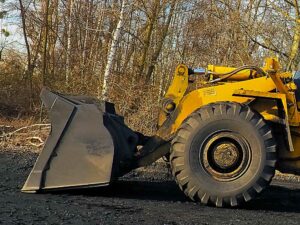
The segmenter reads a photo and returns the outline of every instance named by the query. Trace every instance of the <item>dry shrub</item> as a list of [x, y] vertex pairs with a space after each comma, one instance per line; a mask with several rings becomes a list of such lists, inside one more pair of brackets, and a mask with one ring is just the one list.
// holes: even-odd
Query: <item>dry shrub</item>
[[[124, 117], [127, 125], [134, 130], [141, 132], [147, 135], [153, 135], [157, 129], [157, 124], [159, 108], [159, 88], [154, 85], [145, 84], [144, 79], [135, 79], [131, 74], [119, 75], [112, 74], [109, 91], [110, 91], [110, 101], [115, 104], [116, 110], [118, 114]], [[50, 85], [49, 85], [52, 90], [71, 95], [85, 95], [97, 98], [99, 89], [98, 86], [99, 84], [98, 77], [89, 77], [91, 78], [82, 80], [79, 76], [73, 75], [68, 86], [63, 79], [61, 81], [57, 80]]]
[[7, 120], [9, 119], [0, 118], [0, 147], [4, 149], [7, 148], [12, 149], [19, 146], [26, 147], [30, 147], [31, 150], [35, 151], [39, 151], [43, 145], [48, 135], [50, 130], [50, 126], [44, 123], [38, 124], [36, 123], [36, 119], [33, 117], [28, 119], [13, 119]]
[[[41, 104], [39, 96], [42, 84], [40, 71], [36, 67], [32, 80], [32, 90], [25, 75], [26, 67], [24, 58], [20, 53], [10, 52], [6, 55], [5, 60], [0, 62], [0, 140], [2, 146], [15, 145], [31, 145], [35, 143], [28, 138], [35, 137], [40, 138], [44, 142], [47, 132], [43, 127], [31, 127], [31, 125], [39, 123]], [[136, 78], [131, 74], [113, 75], [110, 84], [110, 98], [116, 107], [117, 113], [124, 117], [127, 125], [134, 130], [148, 135], [152, 135], [156, 132], [159, 109], [159, 89], [158, 85], [154, 85], [146, 84], [143, 78]], [[99, 89], [99, 77], [95, 76], [88, 76], [84, 79], [78, 74], [73, 73], [67, 86], [63, 72], [54, 76], [47, 75], [46, 86], [53, 90], [67, 94], [82, 95], [97, 97]], [[10, 133], [21, 128], [25, 128], [13, 134]], [[47, 117], [43, 116], [46, 120], [42, 123], [48, 123]]]
[[15, 117], [22, 111], [24, 111], [23, 105], [21, 103], [27, 101], [23, 93], [23, 80], [22, 76], [23, 70], [22, 59], [18, 55], [11, 52], [11, 56], [7, 57], [6, 61], [0, 61], [0, 85], [1, 83], [0, 90], [0, 112], [2, 116]]
[[0, 61], [0, 116], [10, 119], [14, 119], [24, 117], [28, 117], [38, 113], [40, 104], [39, 97], [40, 87], [40, 82], [37, 75], [35, 73], [31, 79], [26, 71], [26, 61], [24, 57], [21, 53], [10, 50], [5, 55], [4, 61]]
[[[2, 79], [5, 80], [2, 90], [7, 94], [0, 99], [0, 147], [9, 148], [19, 146], [28, 146], [33, 150], [39, 150], [46, 139], [49, 131], [49, 126], [37, 125], [35, 124], [44, 124], [48, 123], [47, 116], [44, 114], [42, 123], [39, 118], [40, 100], [36, 94], [33, 107], [28, 107], [29, 102], [26, 96], [26, 89], [18, 87], [18, 82], [13, 79]], [[142, 80], [133, 82], [131, 79], [122, 79], [118, 75], [111, 81], [110, 90], [111, 102], [115, 103], [117, 113], [124, 117], [126, 123], [129, 127], [146, 135], [153, 135], [157, 129], [157, 123], [159, 108], [159, 89], [153, 85], [147, 85]], [[95, 97], [97, 96], [98, 83], [95, 79], [85, 83], [85, 86], [80, 84], [80, 80], [72, 79], [70, 86], [66, 86], [64, 82], [53, 82], [50, 88], [55, 91], [62, 92], [68, 94], [87, 95]], [[34, 88], [34, 93], [39, 93], [40, 89], [37, 84]], [[19, 88], [20, 92], [16, 92]], [[19, 72], [21, 74], [21, 67]], [[8, 73], [9, 71], [4, 71]]]
[[72, 74], [72, 76], [67, 84], [64, 76], [58, 76], [54, 79], [48, 81], [45, 86], [49, 87], [52, 90], [71, 95], [84, 95], [96, 97], [99, 83], [98, 77], [96, 76], [88, 76], [83, 78], [79, 76], [81, 75], [76, 74]]
[[146, 135], [153, 135], [157, 129], [157, 125], [159, 109], [159, 91], [158, 87], [151, 85], [145, 84], [142, 80], [138, 81], [133, 81], [129, 79], [120, 79], [120, 80], [112, 82], [110, 95], [111, 97], [111, 101], [115, 104], [118, 114], [124, 116], [126, 124], [132, 129], [140, 132]]

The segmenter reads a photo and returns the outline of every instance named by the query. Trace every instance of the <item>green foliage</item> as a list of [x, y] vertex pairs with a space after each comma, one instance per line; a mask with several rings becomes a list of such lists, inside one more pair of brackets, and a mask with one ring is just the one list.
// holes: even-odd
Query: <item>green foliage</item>
[[7, 15], [8, 11], [0, 11], [0, 19], [2, 19]]
[[[4, 10], [2, 11], [1, 9], [0, 14], [0, 19], [3, 19], [8, 13], [8, 11]], [[3, 3], [1, 4], [5, 3], [5, 0], [0, 0], [0, 4]], [[1, 8], [2, 8], [2, 7], [1, 6]]]
[[2, 29], [1, 32], [5, 37], [8, 37], [10, 35], [9, 31], [5, 30], [7, 29]]

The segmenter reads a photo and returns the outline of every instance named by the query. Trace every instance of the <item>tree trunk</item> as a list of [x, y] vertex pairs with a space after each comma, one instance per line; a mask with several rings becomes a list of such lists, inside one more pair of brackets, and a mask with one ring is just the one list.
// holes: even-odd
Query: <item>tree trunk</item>
[[110, 49], [107, 60], [107, 62], [104, 74], [104, 78], [102, 88], [101, 98], [105, 101], [109, 100], [108, 92], [109, 90], [109, 86], [110, 73], [112, 69], [114, 60], [115, 58], [117, 47], [118, 42], [121, 34], [121, 30], [123, 26], [125, 13], [126, 0], [123, 0], [121, 6], [121, 8], [119, 20], [115, 31], [113, 37]]
[[294, 6], [296, 13], [296, 24], [295, 24], [293, 40], [290, 53], [288, 67], [287, 65], [287, 70], [296, 70], [299, 63], [299, 56], [300, 38], [300, 13], [299, 9], [298, 0], [294, 0]]
[[68, 15], [68, 19], [67, 24], [68, 22], [67, 38], [67, 42], [66, 59], [66, 71], [65, 80], [67, 87], [69, 84], [70, 74], [71, 70], [70, 66], [71, 56], [71, 40], [72, 24], [72, 20], [73, 8], [74, 0], [70, 0], [69, 3]]
[[298, 57], [299, 48], [300, 44], [300, 21], [297, 21], [294, 29], [294, 33], [293, 40], [290, 53], [288, 67], [287, 65], [287, 70], [295, 70], [298, 65], [297, 65], [298, 63], [296, 62]]
[[29, 81], [29, 91], [30, 105], [32, 102], [33, 96], [33, 92], [32, 87], [33, 89], [32, 78], [34, 70], [34, 65], [32, 64], [31, 57], [31, 49], [28, 40], [26, 28], [26, 13], [22, 0], [19, 0], [20, 10], [21, 13], [22, 27], [23, 34], [26, 47], [27, 55], [27, 69], [25, 73], [25, 78], [28, 83]]
[[46, 83], [47, 66], [48, 58], [48, 48], [47, 50], [48, 45], [48, 41], [49, 25], [49, 17], [48, 19], [49, 14], [49, 10], [50, 0], [46, 0], [45, 5], [44, 14], [45, 12], [44, 21], [44, 36], [43, 41], [44, 39], [43, 48], [43, 56], [42, 73], [42, 84], [45, 85]]
[[148, 17], [149, 24], [148, 24], [146, 32], [146, 36], [144, 40], [144, 45], [140, 62], [138, 74], [141, 76], [143, 74], [146, 62], [148, 51], [150, 47], [152, 34], [154, 30], [155, 23], [157, 19], [158, 12], [159, 10], [160, 0], [156, 0], [153, 4], [154, 4], [152, 11], [152, 13], [150, 17]]
[[172, 17], [173, 17], [174, 10], [176, 6], [176, 1], [178, 0], [173, 0], [171, 3], [170, 10], [166, 23], [163, 28], [161, 38], [155, 51], [153, 55], [152, 56], [150, 64], [146, 77], [146, 82], [149, 83], [151, 79], [152, 74], [155, 68], [158, 58], [160, 54], [165, 40], [167, 36], [168, 32]]

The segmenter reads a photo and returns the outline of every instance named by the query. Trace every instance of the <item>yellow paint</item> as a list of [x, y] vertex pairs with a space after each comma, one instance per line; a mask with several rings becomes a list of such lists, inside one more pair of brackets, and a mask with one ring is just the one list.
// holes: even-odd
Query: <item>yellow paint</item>
[[[237, 68], [231, 67], [227, 67], [211, 65], [208, 65], [207, 70], [212, 72], [217, 73], [212, 77], [217, 78], [222, 77], [222, 75], [220, 74], [228, 73], [233, 71]], [[251, 75], [251, 71], [249, 70], [244, 70], [240, 72], [239, 72], [232, 76], [231, 76], [229, 80], [244, 80], [248, 79]], [[252, 75], [254, 75], [253, 73]], [[218, 75], [219, 74], [221, 75]]]
[[163, 108], [159, 116], [159, 120], [158, 124], [160, 127], [167, 118], [166, 109], [167, 111], [171, 108], [170, 104], [164, 104], [166, 101], [166, 103], [171, 102], [177, 107], [184, 95], [188, 87], [188, 67], [185, 65], [181, 64], [177, 66], [173, 79], [170, 86], [169, 86], [168, 90], [165, 95], [164, 98]]
[[[285, 120], [280, 119], [277, 114], [278, 110], [276, 104], [270, 104], [263, 101], [256, 101], [255, 109], [259, 111], [263, 117], [267, 120], [275, 122], [289, 124], [292, 128], [299, 130], [297, 136], [288, 135], [289, 143], [293, 143], [295, 151], [285, 154], [290, 154], [294, 157], [300, 156], [300, 117], [298, 110], [294, 92], [297, 88], [293, 82], [283, 83], [282, 79], [292, 78], [292, 73], [288, 72], [281, 72], [281, 66], [276, 58], [267, 58], [264, 65], [261, 69], [266, 73], [266, 76], [260, 77], [256, 76], [256, 73], [249, 70], [244, 70], [230, 77], [230, 81], [215, 83], [214, 86], [200, 88], [189, 93], [185, 93], [188, 87], [188, 67], [182, 64], [177, 67], [174, 76], [173, 80], [164, 98], [164, 105], [159, 117], [159, 124], [160, 128], [157, 134], [162, 137], [169, 137], [176, 132], [182, 123], [189, 115], [202, 106], [212, 103], [226, 101], [242, 103], [247, 103], [252, 101], [257, 98], [281, 99], [286, 116]], [[226, 67], [210, 65], [205, 69], [209, 72], [214, 72], [213, 78], [222, 77], [222, 74], [229, 73], [236, 69], [232, 67]], [[288, 134], [290, 129], [288, 128]]]
[[[220, 85], [211, 87], [203, 88], [196, 90], [186, 95], [181, 101], [178, 106], [178, 109], [180, 112], [176, 119], [174, 124], [172, 124], [171, 132], [174, 133], [178, 128], [181, 124], [184, 119], [197, 109], [204, 105], [217, 102], [228, 101], [241, 103], [245, 103], [254, 99], [250, 97], [249, 98], [233, 96], [234, 92], [241, 89], [268, 92], [276, 88], [271, 78], [262, 77], [255, 79], [232, 83], [227, 83]], [[262, 83], [265, 85], [256, 85]]]

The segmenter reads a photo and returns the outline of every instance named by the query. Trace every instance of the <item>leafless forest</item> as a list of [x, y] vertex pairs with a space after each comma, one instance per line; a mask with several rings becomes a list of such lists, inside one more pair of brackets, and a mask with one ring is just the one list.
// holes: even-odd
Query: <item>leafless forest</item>
[[[12, 119], [37, 116], [40, 109], [39, 92], [42, 86], [47, 86], [56, 91], [89, 95], [108, 100], [116, 104], [119, 113], [123, 115], [130, 126], [144, 133], [152, 133], [155, 129], [158, 109], [161, 98], [169, 84], [175, 67], [179, 63], [184, 63], [191, 67], [205, 66], [209, 64], [218, 64], [235, 66], [246, 64], [261, 65], [265, 56], [278, 56], [286, 70], [296, 70], [300, 61], [299, 49], [300, 39], [300, 16], [299, 1], [293, 0], [137, 0], [0, 0], [0, 7], [0, 114], [2, 118]], [[3, 26], [3, 22], [13, 14], [17, 15], [13, 22], [18, 29], [13, 29], [9, 26]], [[20, 38], [18, 45], [10, 42], [10, 37], [17, 31]]]

